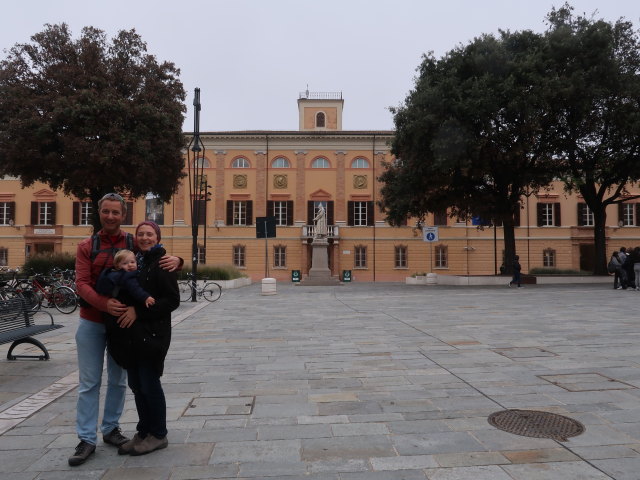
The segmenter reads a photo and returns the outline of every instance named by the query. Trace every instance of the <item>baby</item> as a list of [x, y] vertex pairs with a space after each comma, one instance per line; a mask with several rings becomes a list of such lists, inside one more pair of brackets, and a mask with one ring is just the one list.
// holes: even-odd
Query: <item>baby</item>
[[[123, 249], [117, 252], [114, 257], [114, 267], [104, 270], [99, 277], [96, 286], [96, 292], [116, 298], [124, 296], [123, 300], [127, 300], [127, 296], [135, 302], [142, 303], [148, 308], [155, 304], [155, 299], [141, 287], [138, 278], [137, 263], [135, 255], [131, 250]], [[130, 304], [131, 302], [124, 301], [125, 304]]]

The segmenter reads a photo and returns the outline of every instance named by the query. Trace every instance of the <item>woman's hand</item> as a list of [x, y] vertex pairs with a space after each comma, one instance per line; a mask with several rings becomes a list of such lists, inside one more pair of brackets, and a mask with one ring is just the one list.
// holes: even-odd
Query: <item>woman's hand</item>
[[132, 326], [135, 321], [137, 317], [136, 315], [135, 308], [131, 306], [125, 308], [126, 309], [124, 313], [119, 316], [117, 322], [121, 328], [128, 328]]
[[182, 260], [180, 257], [165, 255], [160, 259], [159, 264], [160, 267], [165, 270], [171, 272], [178, 270], [182, 264]]

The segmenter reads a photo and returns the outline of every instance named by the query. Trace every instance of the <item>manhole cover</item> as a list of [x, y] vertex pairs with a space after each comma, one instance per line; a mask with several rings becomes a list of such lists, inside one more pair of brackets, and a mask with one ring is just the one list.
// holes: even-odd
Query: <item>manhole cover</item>
[[584, 427], [580, 422], [564, 416], [543, 411], [523, 410], [512, 409], [496, 412], [492, 414], [488, 417], [488, 422], [492, 425], [501, 430], [518, 435], [539, 438], [549, 438], [561, 441], [567, 441], [567, 438], [579, 435], [584, 432]]

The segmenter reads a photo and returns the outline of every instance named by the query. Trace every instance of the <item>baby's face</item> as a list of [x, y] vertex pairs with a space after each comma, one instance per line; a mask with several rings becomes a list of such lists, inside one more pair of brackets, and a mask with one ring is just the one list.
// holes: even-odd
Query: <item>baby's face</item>
[[133, 271], [137, 270], [137, 263], [135, 257], [136, 256], [130, 255], [124, 258], [119, 265], [119, 269], [126, 271]]

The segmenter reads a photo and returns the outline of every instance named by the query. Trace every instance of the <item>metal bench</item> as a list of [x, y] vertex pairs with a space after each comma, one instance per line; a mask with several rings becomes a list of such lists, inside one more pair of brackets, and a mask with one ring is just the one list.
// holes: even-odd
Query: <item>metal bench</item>
[[[53, 317], [50, 313], [43, 311], [32, 311], [25, 299], [18, 297], [11, 298], [0, 300], [0, 344], [13, 342], [7, 354], [7, 360], [15, 360], [18, 358], [37, 358], [40, 360], [49, 360], [50, 356], [45, 346], [39, 341], [31, 337], [49, 331], [63, 327], [54, 323]], [[13, 351], [16, 346], [24, 343], [28, 343], [40, 348], [45, 355], [13, 355]], [[34, 317], [39, 314], [48, 315], [50, 319], [50, 323], [36, 325]]]

